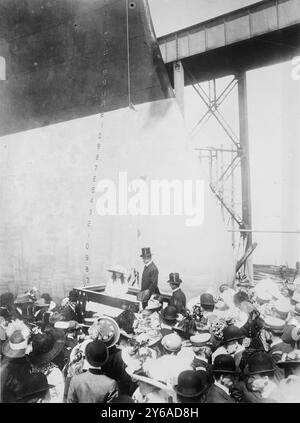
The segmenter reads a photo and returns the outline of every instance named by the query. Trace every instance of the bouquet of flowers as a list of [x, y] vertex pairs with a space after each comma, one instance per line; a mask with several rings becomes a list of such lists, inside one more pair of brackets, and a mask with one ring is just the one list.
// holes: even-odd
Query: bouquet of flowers
[[224, 329], [227, 325], [226, 320], [221, 318], [214, 321], [211, 325], [211, 330], [214, 335], [217, 339], [222, 339], [223, 335], [223, 331]]

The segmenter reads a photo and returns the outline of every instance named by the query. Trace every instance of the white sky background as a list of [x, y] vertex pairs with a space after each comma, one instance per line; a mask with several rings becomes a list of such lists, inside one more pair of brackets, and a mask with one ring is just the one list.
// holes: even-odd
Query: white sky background
[[[248, 108], [252, 199], [253, 229], [262, 230], [287, 230], [292, 231], [300, 229], [300, 167], [299, 163], [300, 155], [300, 78], [297, 82], [291, 78], [292, 66], [291, 61], [247, 72]], [[248, 5], [258, 1], [248, 0], [148, 0], [157, 37]], [[259, 234], [255, 233], [252, 240], [259, 243], [254, 255], [254, 262], [268, 264], [288, 264], [293, 267], [300, 258], [300, 235]], [[231, 146], [214, 118], [201, 131], [195, 141], [195, 146], [203, 147], [215, 145]], [[185, 109], [187, 130], [191, 130], [205, 110], [193, 88], [189, 87], [185, 89]], [[237, 95], [229, 96], [222, 110], [226, 118], [238, 134]], [[221, 86], [229, 80], [224, 79], [217, 82]]]

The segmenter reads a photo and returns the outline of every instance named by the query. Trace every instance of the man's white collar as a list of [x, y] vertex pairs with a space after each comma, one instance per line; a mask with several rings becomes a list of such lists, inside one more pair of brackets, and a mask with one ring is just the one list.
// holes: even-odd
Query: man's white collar
[[224, 391], [225, 391], [226, 394], [230, 396], [230, 394], [229, 389], [217, 381], [215, 381], [214, 384], [220, 388]]

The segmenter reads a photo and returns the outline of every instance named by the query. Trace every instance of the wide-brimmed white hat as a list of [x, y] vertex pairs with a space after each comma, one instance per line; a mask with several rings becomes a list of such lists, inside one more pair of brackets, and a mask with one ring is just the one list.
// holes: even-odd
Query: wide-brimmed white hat
[[114, 265], [111, 266], [111, 267], [107, 269], [107, 271], [112, 272], [117, 272], [122, 274], [126, 274], [127, 272], [127, 271], [123, 266], [116, 264]]

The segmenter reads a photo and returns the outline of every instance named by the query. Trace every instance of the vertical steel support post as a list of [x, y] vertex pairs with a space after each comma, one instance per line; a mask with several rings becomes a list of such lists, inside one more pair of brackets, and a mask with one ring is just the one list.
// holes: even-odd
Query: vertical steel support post
[[[249, 144], [248, 127], [247, 91], [247, 83], [246, 72], [242, 72], [237, 75], [238, 83], [238, 93], [239, 115], [240, 146], [242, 151], [241, 164], [241, 175], [242, 197], [242, 218], [245, 225], [245, 229], [252, 229], [251, 197], [250, 178]], [[247, 232], [246, 251], [252, 244], [252, 232]], [[252, 267], [250, 264], [249, 268], [250, 278], [253, 273]]]
[[182, 114], [184, 117], [184, 69], [180, 60], [173, 63], [174, 82], [174, 86], [176, 99]]

